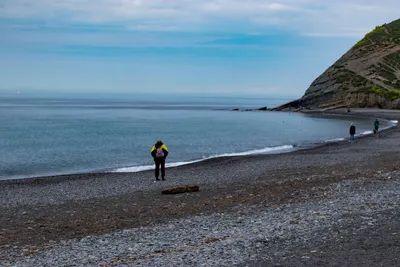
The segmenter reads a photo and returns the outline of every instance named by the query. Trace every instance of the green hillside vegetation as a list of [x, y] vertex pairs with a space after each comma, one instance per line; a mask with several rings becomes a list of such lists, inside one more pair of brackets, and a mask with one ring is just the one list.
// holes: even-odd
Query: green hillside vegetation
[[[352, 79], [351, 84], [354, 88], [360, 88], [351, 93], [374, 94], [392, 101], [400, 98], [400, 81], [396, 74], [400, 69], [400, 49], [383, 57], [382, 61], [371, 65], [368, 69], [371, 74], [378, 75], [378, 80], [382, 82], [384, 86], [376, 85], [367, 85], [372, 82], [356, 74]], [[357, 44], [353, 46], [353, 49], [360, 49], [364, 51], [376, 51], [381, 44], [384, 48], [387, 45], [400, 44], [400, 19], [399, 19], [388, 24], [378, 26], [370, 32], [361, 40]], [[337, 78], [337, 82], [341, 83], [345, 82], [349, 75], [346, 76], [340, 75]], [[363, 51], [359, 56], [364, 55]], [[337, 69], [339, 66], [333, 66]]]
[[396, 44], [400, 44], [400, 19], [399, 19], [387, 25], [387, 29], [390, 35], [392, 36], [393, 40]]
[[354, 92], [355, 93], [374, 94], [378, 95], [385, 98], [386, 99], [391, 100], [395, 100], [400, 98], [400, 90], [390, 90], [385, 88], [381, 88], [373, 86], [369, 86], [371, 87], [364, 87]]
[[366, 34], [363, 38], [312, 82], [302, 98], [285, 104], [274, 110], [281, 110], [297, 108], [300, 109], [321, 109], [345, 107], [358, 107], [363, 108], [367, 107], [376, 108], [400, 109], [400, 18], [390, 23], [375, 27], [372, 31]]
[[393, 43], [400, 44], [400, 19], [395, 21], [394, 21], [389, 24], [385, 24], [381, 26], [378, 26], [373, 30], [367, 34], [366, 34], [364, 38], [354, 45], [353, 48], [358, 48], [374, 44], [379, 44], [387, 42]]
[[385, 63], [397, 69], [400, 69], [400, 51], [398, 51], [396, 52], [386, 56], [383, 58]]

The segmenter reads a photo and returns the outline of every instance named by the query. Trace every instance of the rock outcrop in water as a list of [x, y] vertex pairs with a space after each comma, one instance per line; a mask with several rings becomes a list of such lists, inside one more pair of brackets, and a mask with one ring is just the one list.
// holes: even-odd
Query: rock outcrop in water
[[379, 26], [369, 33], [314, 81], [306, 91], [303, 97], [299, 99], [275, 108], [274, 110], [293, 110], [305, 108], [308, 109], [321, 109], [345, 107], [350, 108], [355, 107], [364, 108], [362, 107], [396, 109], [400, 109], [400, 19], [390, 23]]

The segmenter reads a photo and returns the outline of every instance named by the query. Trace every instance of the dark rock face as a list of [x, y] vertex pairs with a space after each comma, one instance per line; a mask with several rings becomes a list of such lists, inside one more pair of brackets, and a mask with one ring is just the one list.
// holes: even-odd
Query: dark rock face
[[378, 27], [369, 33], [338, 60], [321, 75], [312, 82], [302, 98], [283, 105], [274, 109], [275, 110], [302, 109], [300, 108], [316, 109], [320, 109], [346, 107], [367, 107], [396, 109], [400, 109], [400, 19]]

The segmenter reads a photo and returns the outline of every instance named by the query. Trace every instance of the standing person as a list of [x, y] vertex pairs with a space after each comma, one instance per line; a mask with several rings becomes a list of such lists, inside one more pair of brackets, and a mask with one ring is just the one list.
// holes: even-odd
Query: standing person
[[354, 141], [355, 139], [356, 128], [353, 123], [351, 123], [350, 130], [349, 129], [350, 137], [350, 142]]
[[377, 134], [379, 129], [380, 121], [379, 123], [378, 119], [375, 119], [374, 126], [374, 134]]
[[151, 150], [151, 154], [154, 160], [155, 164], [155, 177], [158, 182], [159, 180], [160, 164], [161, 166], [161, 176], [163, 181], [165, 181], [165, 161], [168, 154], [168, 150], [165, 144], [159, 139], [158, 139], [155, 145], [154, 144]]

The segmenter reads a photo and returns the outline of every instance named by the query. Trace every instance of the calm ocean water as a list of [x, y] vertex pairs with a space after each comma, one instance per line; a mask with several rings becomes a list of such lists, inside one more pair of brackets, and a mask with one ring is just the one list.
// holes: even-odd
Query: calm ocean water
[[0, 179], [4, 179], [97, 171], [137, 171], [151, 168], [153, 163], [150, 153], [150, 149], [157, 139], [161, 138], [171, 151], [168, 160], [169, 167], [212, 157], [261, 153], [276, 153], [292, 150], [298, 146], [305, 146], [329, 140], [336, 140], [347, 137], [350, 120], [356, 124], [358, 133], [364, 133], [371, 130], [374, 119], [341, 117], [320, 117], [301, 114], [254, 111], [239, 112], [230, 110], [234, 108], [256, 108], [264, 106], [276, 106], [291, 100], [280, 98], [259, 98], [180, 96], [144, 96], [115, 98], [31, 98], [19, 95], [0, 98]]

